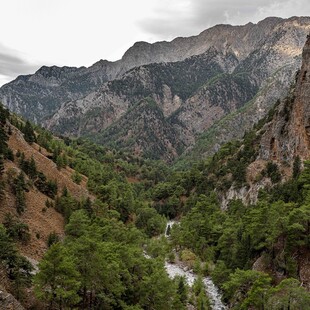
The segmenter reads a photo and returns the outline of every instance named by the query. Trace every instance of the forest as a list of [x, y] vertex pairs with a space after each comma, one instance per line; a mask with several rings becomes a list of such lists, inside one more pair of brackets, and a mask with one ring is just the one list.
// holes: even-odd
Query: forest
[[[223, 146], [213, 157], [193, 163], [191, 167], [169, 166], [161, 161], [156, 161], [97, 145], [87, 140], [53, 136], [50, 132], [10, 113], [0, 106], [0, 206], [6, 190], [14, 194], [16, 211], [8, 214], [0, 227], [0, 263], [12, 285], [12, 294], [22, 302], [27, 298], [26, 288], [31, 287], [39, 306], [48, 309], [125, 309], [131, 310], [148, 309], [186, 309], [190, 306], [200, 310], [211, 308], [200, 277], [210, 276], [222, 292], [224, 302], [231, 309], [309, 309], [310, 297], [302, 282], [304, 258], [310, 256], [310, 162], [302, 162], [297, 156], [291, 168], [291, 179], [283, 180], [277, 163], [269, 161], [259, 178], [270, 178], [272, 186], [260, 190], [257, 202], [248, 205], [239, 200], [231, 200], [226, 208], [221, 207], [220, 195], [232, 186], [236, 188], [247, 187], [246, 168], [257, 155], [258, 126], [246, 134], [243, 140], [231, 142]], [[33, 267], [18, 251], [19, 245], [34, 242], [29, 236], [29, 228], [19, 218], [27, 209], [25, 195], [32, 186], [46, 196], [46, 209], [53, 208], [65, 219], [65, 236], [50, 234], [47, 243], [48, 249], [39, 264], [39, 272], [33, 272]], [[69, 167], [73, 169], [72, 180], [78, 185], [83, 177], [87, 177], [87, 187], [91, 195], [79, 200], [74, 197], [67, 188], [61, 188], [56, 180], [47, 178], [44, 171], [39, 170], [34, 159], [25, 156], [23, 152], [13, 152], [7, 144], [14, 127], [21, 131], [25, 140], [31, 145], [36, 144], [47, 152], [59, 170]], [[169, 278], [164, 267], [164, 261], [181, 263], [194, 270], [198, 277], [194, 285], [189, 287], [183, 277]], [[21, 173], [12, 177], [4, 165], [9, 162], [17, 163]], [[166, 224], [172, 218], [178, 222], [169, 229], [169, 238], [163, 238]]]

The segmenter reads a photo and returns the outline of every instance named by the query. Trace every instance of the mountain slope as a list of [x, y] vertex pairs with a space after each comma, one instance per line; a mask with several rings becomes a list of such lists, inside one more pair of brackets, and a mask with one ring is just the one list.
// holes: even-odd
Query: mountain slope
[[96, 137], [102, 144], [114, 146], [114, 148], [132, 152], [133, 151], [135, 155], [139, 155], [143, 154], [146, 158], [155, 159], [161, 158], [170, 163], [177, 155], [181, 153], [184, 146], [179, 140], [177, 134], [172, 125], [164, 116], [162, 111], [153, 99], [147, 98], [142, 100], [132, 107], [128, 112], [100, 134], [96, 135]]
[[[204, 156], [213, 154], [224, 142], [240, 137], [268, 112], [277, 99], [285, 94], [294, 76], [295, 72], [300, 65], [300, 55], [307, 33], [310, 29], [310, 18], [293, 18], [286, 20], [279, 20], [275, 23], [268, 24], [269, 36], [261, 37], [254, 49], [242, 54], [232, 48], [220, 48], [217, 44], [201, 55], [193, 56], [182, 61], [142, 66], [129, 71], [120, 78], [105, 84], [97, 91], [81, 99], [63, 104], [61, 108], [46, 124], [51, 129], [63, 134], [93, 137], [100, 143], [107, 143], [108, 139], [100, 140], [99, 136], [108, 136], [109, 132], [97, 135], [115, 122], [114, 131], [117, 127], [117, 119], [126, 114], [128, 109], [145, 97], [151, 97], [159, 106], [176, 133], [176, 143], [185, 146], [181, 149], [190, 155], [185, 160], [196, 153], [198, 158], [205, 152]], [[255, 37], [256, 28], [266, 26], [267, 21], [271, 22], [276, 20], [268, 19], [251, 28]], [[148, 153], [145, 142], [140, 148]], [[241, 27], [241, 33], [247, 26]], [[252, 40], [249, 34], [248, 41]], [[164, 149], [161, 153], [164, 157]]]
[[[188, 154], [194, 146], [194, 153], [209, 155], [215, 152], [222, 143], [242, 136], [244, 132], [265, 115], [277, 98], [286, 92], [300, 63], [301, 50], [310, 27], [310, 17], [293, 17], [288, 19], [268, 18], [255, 25], [250, 23], [242, 26], [219, 25], [206, 30], [197, 36], [186, 38], [177, 38], [170, 42], [159, 42], [152, 44], [138, 42], [126, 52], [121, 60], [114, 62], [100, 61], [89, 68], [42, 68], [33, 76], [22, 77], [0, 88], [0, 98], [12, 110], [18, 112], [39, 123], [43, 123], [49, 128], [62, 134], [95, 136], [103, 131], [127, 113], [128, 109], [145, 97], [151, 97], [158, 105], [176, 133], [176, 143], [183, 145]], [[199, 144], [195, 150], [196, 140]], [[94, 137], [99, 142], [99, 137]]]
[[[310, 223], [309, 185], [310, 181], [310, 139], [308, 134], [310, 114], [309, 104], [310, 96], [309, 80], [310, 50], [310, 36], [308, 36], [302, 55], [302, 65], [295, 82], [287, 96], [282, 100], [250, 131], [246, 133], [243, 139], [232, 141], [226, 144], [208, 160], [200, 161], [189, 170], [182, 171], [155, 187], [153, 191], [154, 207], [166, 216], [181, 217], [180, 222], [172, 228], [171, 238], [182, 256], [185, 250], [188, 258], [198, 256], [210, 264], [209, 273], [213, 280], [222, 290], [229, 308], [242, 309], [275, 309], [279, 306], [286, 308], [293, 305], [301, 309], [308, 309], [310, 285], [310, 245], [309, 241]], [[292, 299], [290, 293], [297, 288], [301, 290]], [[273, 289], [267, 294], [269, 285]], [[261, 298], [261, 291], [266, 298]]]
[[52, 201], [51, 197], [34, 185], [37, 184], [30, 177], [25, 177], [26, 182], [29, 186], [25, 193], [25, 211], [18, 215], [14, 193], [11, 182], [17, 182], [15, 180], [22, 170], [20, 164], [21, 159], [19, 154], [23, 154], [24, 160], [29, 161], [33, 158], [37, 170], [43, 173], [47, 180], [54, 181], [57, 183], [58, 192], [61, 193], [65, 187], [73, 197], [79, 200], [90, 196], [86, 186], [87, 178], [84, 176], [80, 184], [74, 183], [71, 176], [75, 171], [69, 167], [58, 169], [55, 162], [50, 159], [51, 154], [42, 147], [35, 143], [30, 144], [24, 139], [24, 135], [16, 127], [9, 123], [7, 123], [5, 128], [9, 128], [10, 133], [8, 142], [8, 146], [14, 155], [14, 160], [5, 160], [4, 166], [3, 177], [0, 178], [5, 181], [5, 195], [1, 198], [0, 219], [0, 223], [4, 222], [7, 214], [10, 214], [24, 223], [29, 226], [29, 237], [33, 242], [21, 243], [19, 246], [21, 253], [31, 258], [36, 259], [41, 258], [47, 249], [47, 243], [49, 235], [54, 233], [60, 236], [64, 236], [64, 217], [53, 208], [47, 208], [46, 201]]
[[[107, 83], [96, 92], [74, 102], [65, 103], [57, 113], [47, 123], [49, 128], [61, 133], [76, 135], [92, 132], [101, 131], [118, 119], [122, 115], [137, 102], [142, 99], [149, 96], [153, 98], [164, 113], [165, 117], [169, 117], [173, 113], [201, 87], [207, 82], [218, 75], [230, 71], [239, 63], [234, 55], [225, 56], [213, 48], [198, 56], [194, 56], [183, 61], [171, 63], [153, 64], [136, 68], [129, 71], [120, 79], [112, 81]], [[76, 126], [72, 128], [68, 121]], [[91, 116], [98, 116], [93, 118]]]

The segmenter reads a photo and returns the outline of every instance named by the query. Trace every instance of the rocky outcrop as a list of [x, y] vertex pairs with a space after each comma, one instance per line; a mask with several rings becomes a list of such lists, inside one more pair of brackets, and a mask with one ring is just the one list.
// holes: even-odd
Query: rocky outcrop
[[14, 297], [14, 296], [0, 289], [0, 309], [11, 310], [25, 310], [25, 309]]
[[298, 73], [295, 87], [286, 99], [280, 105], [273, 119], [265, 128], [266, 131], [262, 138], [261, 144], [260, 155], [261, 159], [270, 160], [284, 161], [292, 164], [294, 157], [299, 156], [302, 160], [310, 158], [310, 36], [308, 36], [307, 41], [304, 47], [302, 55], [303, 59], [301, 69]]

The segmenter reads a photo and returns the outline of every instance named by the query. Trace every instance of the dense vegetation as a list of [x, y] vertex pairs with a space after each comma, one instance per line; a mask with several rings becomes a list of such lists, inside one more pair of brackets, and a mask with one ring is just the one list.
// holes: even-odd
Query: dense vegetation
[[[123, 152], [112, 150], [85, 140], [57, 139], [43, 129], [22, 121], [1, 107], [0, 141], [1, 145], [0, 170], [1, 194], [9, 187], [16, 199], [16, 212], [21, 215], [27, 208], [24, 195], [31, 185], [47, 196], [46, 208], [55, 208], [66, 220], [65, 239], [51, 233], [47, 242], [49, 249], [39, 265], [40, 271], [34, 278], [30, 275], [31, 266], [18, 253], [13, 242], [28, 244], [29, 240], [29, 227], [9, 213], [0, 227], [1, 263], [15, 287], [15, 295], [21, 299], [23, 290], [32, 281], [37, 298], [52, 309], [86, 308], [97, 309], [185, 309], [188, 302], [200, 309], [208, 309], [209, 305], [200, 276], [190, 291], [182, 278], [169, 279], [164, 269], [163, 261], [180, 259], [200, 275], [209, 274], [223, 291], [225, 301], [234, 309], [308, 309], [309, 295], [300, 284], [302, 258], [310, 253], [310, 162], [302, 163], [297, 156], [292, 167], [292, 180], [281, 182], [282, 175], [276, 162], [268, 162], [257, 178], [269, 178], [273, 186], [261, 191], [257, 203], [246, 206], [239, 200], [231, 201], [226, 211], [222, 210], [218, 197], [231, 187], [236, 189], [248, 186], [247, 167], [257, 157], [257, 145], [261, 132], [262, 124], [246, 134], [243, 140], [229, 143], [210, 159], [199, 162], [190, 169], [173, 171], [162, 162], [148, 160]], [[92, 195], [77, 201], [66, 188], [59, 188], [57, 181], [47, 179], [43, 171], [39, 171], [33, 158], [26, 159], [22, 152], [14, 153], [6, 146], [12, 124], [19, 128], [28, 143], [37, 143], [44, 148], [60, 170], [68, 166], [74, 169], [72, 180], [79, 184], [87, 176], [87, 186]], [[164, 231], [167, 218], [181, 218], [180, 223], [169, 229], [170, 241], [159, 237]], [[10, 177], [4, 171], [4, 162], [14, 160], [21, 170], [19, 174]]]
[[[164, 232], [166, 219], [154, 210], [147, 195], [148, 189], [165, 177], [167, 167], [159, 162], [151, 162], [110, 150], [82, 140], [54, 139], [50, 133], [38, 127], [34, 127], [28, 122], [24, 122], [1, 107], [1, 144], [1, 180], [3, 184], [2, 193], [8, 189], [15, 197], [17, 214], [22, 215], [27, 209], [25, 193], [32, 186], [50, 198], [46, 202], [46, 208], [54, 208], [63, 215], [67, 222], [65, 239], [61, 241], [58, 235], [51, 234], [47, 241], [49, 249], [40, 264], [40, 272], [32, 279], [36, 296], [50, 308], [65, 309], [73, 307], [99, 309], [184, 309], [184, 289], [179, 289], [179, 285], [184, 285], [183, 280], [171, 281], [165, 271], [162, 256], [151, 260], [144, 255], [144, 248], [149, 237], [156, 236]], [[22, 292], [31, 282], [31, 266], [26, 259], [19, 255], [13, 242], [26, 244], [31, 241], [28, 226], [12, 213], [8, 213], [0, 229], [1, 253], [0, 267], [4, 267], [13, 285], [15, 296], [22, 300]], [[88, 177], [88, 188], [95, 197], [87, 197], [77, 201], [66, 188], [58, 188], [57, 181], [47, 179], [43, 171], [39, 171], [33, 157], [27, 159], [24, 153], [19, 151], [14, 154], [8, 147], [7, 141], [12, 129], [12, 123], [23, 132], [25, 140], [31, 144], [35, 142], [46, 149], [60, 171], [68, 165], [75, 169], [72, 175], [73, 182], [80, 183], [83, 175]], [[10, 169], [4, 171], [4, 162], [13, 159], [20, 169], [20, 174], [13, 173]]]

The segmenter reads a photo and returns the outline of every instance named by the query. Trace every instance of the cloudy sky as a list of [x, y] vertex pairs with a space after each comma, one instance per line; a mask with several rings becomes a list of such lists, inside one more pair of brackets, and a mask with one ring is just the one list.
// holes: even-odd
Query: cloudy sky
[[207, 28], [219, 23], [244, 24], [250, 21], [254, 23], [268, 16], [274, 16], [285, 17], [310, 15], [310, 0], [181, 0], [45, 0], [0, 0], [0, 17], [0, 86], [21, 74], [34, 73], [42, 64], [49, 65], [88, 66], [101, 59], [115, 60], [120, 59], [126, 50], [137, 41], [153, 42], [163, 40], [171, 40], [178, 36], [186, 36], [195, 35]]

